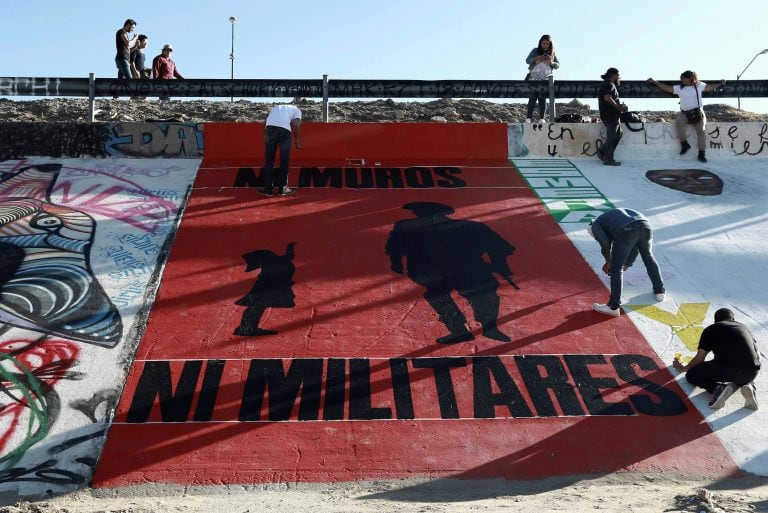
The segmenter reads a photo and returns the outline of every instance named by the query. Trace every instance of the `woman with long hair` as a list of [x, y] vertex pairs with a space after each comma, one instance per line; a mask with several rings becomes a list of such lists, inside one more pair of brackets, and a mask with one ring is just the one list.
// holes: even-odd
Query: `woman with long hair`
[[[526, 80], [547, 80], [548, 76], [552, 74], [553, 70], [559, 68], [559, 62], [555, 52], [553, 41], [550, 35], [545, 34], [540, 37], [537, 47], [533, 48], [526, 59], [529, 71]], [[544, 121], [545, 118], [547, 94], [538, 94], [534, 92], [530, 95], [527, 108], [526, 123], [530, 123], [532, 120], [534, 108], [537, 102], [539, 103], [539, 115], [540, 121]]]

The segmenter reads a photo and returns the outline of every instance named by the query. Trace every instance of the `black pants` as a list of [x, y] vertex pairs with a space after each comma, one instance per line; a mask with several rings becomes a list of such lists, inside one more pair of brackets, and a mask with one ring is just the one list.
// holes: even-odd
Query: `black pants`
[[[287, 180], [289, 169], [289, 161], [291, 146], [291, 131], [278, 126], [267, 126], [265, 133], [265, 163], [263, 175], [263, 183], [264, 187], [269, 188], [276, 187], [281, 188], [287, 184]], [[280, 165], [277, 173], [274, 172], [274, 164], [276, 153], [279, 146], [280, 156]]]
[[754, 381], [760, 369], [754, 370], [746, 370], [722, 365], [710, 360], [702, 363], [686, 372], [686, 379], [691, 384], [712, 393], [718, 384], [726, 382], [732, 382], [740, 387]]
[[618, 119], [614, 121], [602, 121], [606, 129], [606, 140], [603, 146], [603, 156], [606, 161], [614, 160], [614, 152], [622, 137], [623, 133], [621, 127], [620, 121]]

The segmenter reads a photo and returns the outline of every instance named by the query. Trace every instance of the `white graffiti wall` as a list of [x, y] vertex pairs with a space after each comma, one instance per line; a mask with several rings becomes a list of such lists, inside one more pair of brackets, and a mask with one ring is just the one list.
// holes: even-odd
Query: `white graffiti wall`
[[170, 242], [200, 163], [194, 159], [69, 159], [33, 158], [0, 161], [0, 372], [0, 492], [28, 495], [62, 492], [84, 486], [89, 481], [100, 452], [111, 415], [138, 340], [153, 294], [157, 287]]
[[[597, 149], [605, 139], [605, 130], [602, 123], [535, 123], [531, 124], [510, 124], [508, 130], [509, 158], [535, 157], [596, 158]], [[707, 158], [729, 158], [768, 157], [768, 122], [712, 122], [706, 124], [707, 144]], [[696, 152], [692, 151], [682, 157], [678, 155], [680, 143], [674, 123], [652, 122], [646, 123], [622, 124], [623, 137], [616, 151], [616, 159], [663, 158], [695, 161]], [[689, 139], [694, 147], [695, 137], [689, 128]]]

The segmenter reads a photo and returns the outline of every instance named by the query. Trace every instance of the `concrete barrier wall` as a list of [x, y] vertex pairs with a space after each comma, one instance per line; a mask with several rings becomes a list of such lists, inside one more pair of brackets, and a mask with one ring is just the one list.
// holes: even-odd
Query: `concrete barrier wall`
[[[548, 157], [561, 158], [595, 157], [597, 149], [605, 139], [605, 130], [602, 123], [546, 123], [542, 124], [509, 124], [508, 131], [509, 158], [531, 157], [542, 158]], [[739, 158], [768, 156], [768, 122], [744, 122], [724, 123], [707, 123], [706, 130], [707, 158]], [[616, 159], [631, 158], [674, 158], [678, 155], [680, 143], [674, 123], [656, 123], [621, 124], [624, 135], [616, 151]], [[687, 134], [689, 142], [695, 147], [696, 136], [689, 127]], [[680, 159], [695, 159], [695, 151]]]
[[201, 158], [203, 150], [203, 124], [174, 122], [76, 123], [1, 122], [0, 127], [0, 160], [24, 158], [34, 156], [83, 158], [88, 157], [180, 158]]

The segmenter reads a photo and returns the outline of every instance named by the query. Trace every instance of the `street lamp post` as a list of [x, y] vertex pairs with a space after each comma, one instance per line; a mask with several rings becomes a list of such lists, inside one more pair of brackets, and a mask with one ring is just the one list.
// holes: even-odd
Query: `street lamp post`
[[[737, 82], [749, 67], [755, 60], [759, 55], [762, 55], [768, 53], [768, 49], [764, 49], [756, 54], [740, 74], [737, 75]], [[741, 110], [740, 103], [740, 96], [738, 96], [738, 109]], [[737, 84], [737, 89], [738, 87], [738, 82]]]
[[[231, 51], [230, 55], [231, 67], [231, 75], [230, 77], [232, 81], [234, 78], [234, 58], [235, 60], [234, 51], [234, 35], [235, 25], [237, 18], [232, 15], [229, 19], [231, 26]], [[231, 101], [235, 100], [231, 96]]]

